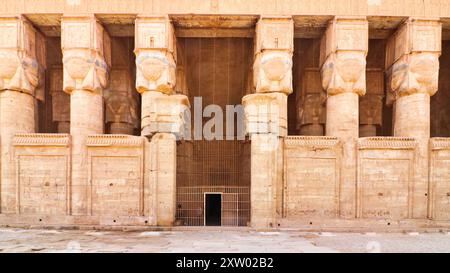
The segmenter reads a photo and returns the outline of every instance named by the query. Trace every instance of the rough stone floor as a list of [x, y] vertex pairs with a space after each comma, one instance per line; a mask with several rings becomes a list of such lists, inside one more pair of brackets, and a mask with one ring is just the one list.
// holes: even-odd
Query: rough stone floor
[[450, 233], [325, 233], [287, 231], [275, 232], [261, 232], [244, 230], [230, 231], [215, 231], [207, 230], [185, 231], [165, 231], [161, 232], [151, 231], [140, 232], [132, 231], [96, 231], [74, 230], [48, 230], [26, 229], [0, 228], [0, 252], [249, 252], [253, 253], [258, 252], [450, 252]]

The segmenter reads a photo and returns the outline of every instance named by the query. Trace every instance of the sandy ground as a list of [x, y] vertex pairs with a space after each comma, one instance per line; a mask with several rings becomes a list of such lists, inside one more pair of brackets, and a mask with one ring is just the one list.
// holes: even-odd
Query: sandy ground
[[371, 252], [450, 252], [450, 233], [331, 233], [327, 232], [321, 233], [287, 231], [277, 232], [259, 232], [246, 230], [238, 231], [212, 231], [208, 230], [188, 231], [174, 231], [160, 232], [150, 231], [140, 232], [110, 231], [60, 230], [48, 230], [0, 228], [0, 252], [249, 252], [253, 253], [266, 252]]

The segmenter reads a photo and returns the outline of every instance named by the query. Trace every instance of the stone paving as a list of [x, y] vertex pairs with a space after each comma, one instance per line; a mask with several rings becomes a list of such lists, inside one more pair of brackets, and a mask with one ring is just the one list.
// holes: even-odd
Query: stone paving
[[332, 233], [326, 232], [322, 233], [289, 231], [273, 232], [261, 232], [245, 230], [237, 231], [212, 231], [208, 230], [186, 231], [165, 231], [161, 232], [151, 231], [138, 232], [116, 231], [55, 230], [22, 229], [4, 228], [0, 230], [0, 252], [124, 252], [249, 252], [253, 253], [264, 252], [296, 252], [300, 253], [317, 252], [450, 252], [450, 233]]

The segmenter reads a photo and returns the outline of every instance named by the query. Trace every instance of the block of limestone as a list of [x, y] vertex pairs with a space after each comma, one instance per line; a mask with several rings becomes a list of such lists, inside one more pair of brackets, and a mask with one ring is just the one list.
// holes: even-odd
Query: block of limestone
[[142, 133], [143, 136], [150, 136], [156, 133], [172, 133], [180, 137], [184, 136], [184, 129], [187, 121], [186, 119], [189, 108], [189, 101], [186, 95], [168, 95], [160, 92], [152, 91], [150, 92], [145, 92], [142, 97], [143, 105], [142, 111], [147, 114], [142, 119], [141, 123]]

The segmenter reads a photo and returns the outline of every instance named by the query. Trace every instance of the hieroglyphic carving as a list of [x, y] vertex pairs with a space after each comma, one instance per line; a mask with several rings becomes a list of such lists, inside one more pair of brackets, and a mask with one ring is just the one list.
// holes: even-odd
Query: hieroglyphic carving
[[290, 219], [302, 217], [324, 217], [335, 218], [339, 216], [340, 173], [340, 156], [342, 148], [338, 139], [334, 137], [306, 136], [289, 136], [285, 138], [284, 144], [285, 186], [283, 217]]

